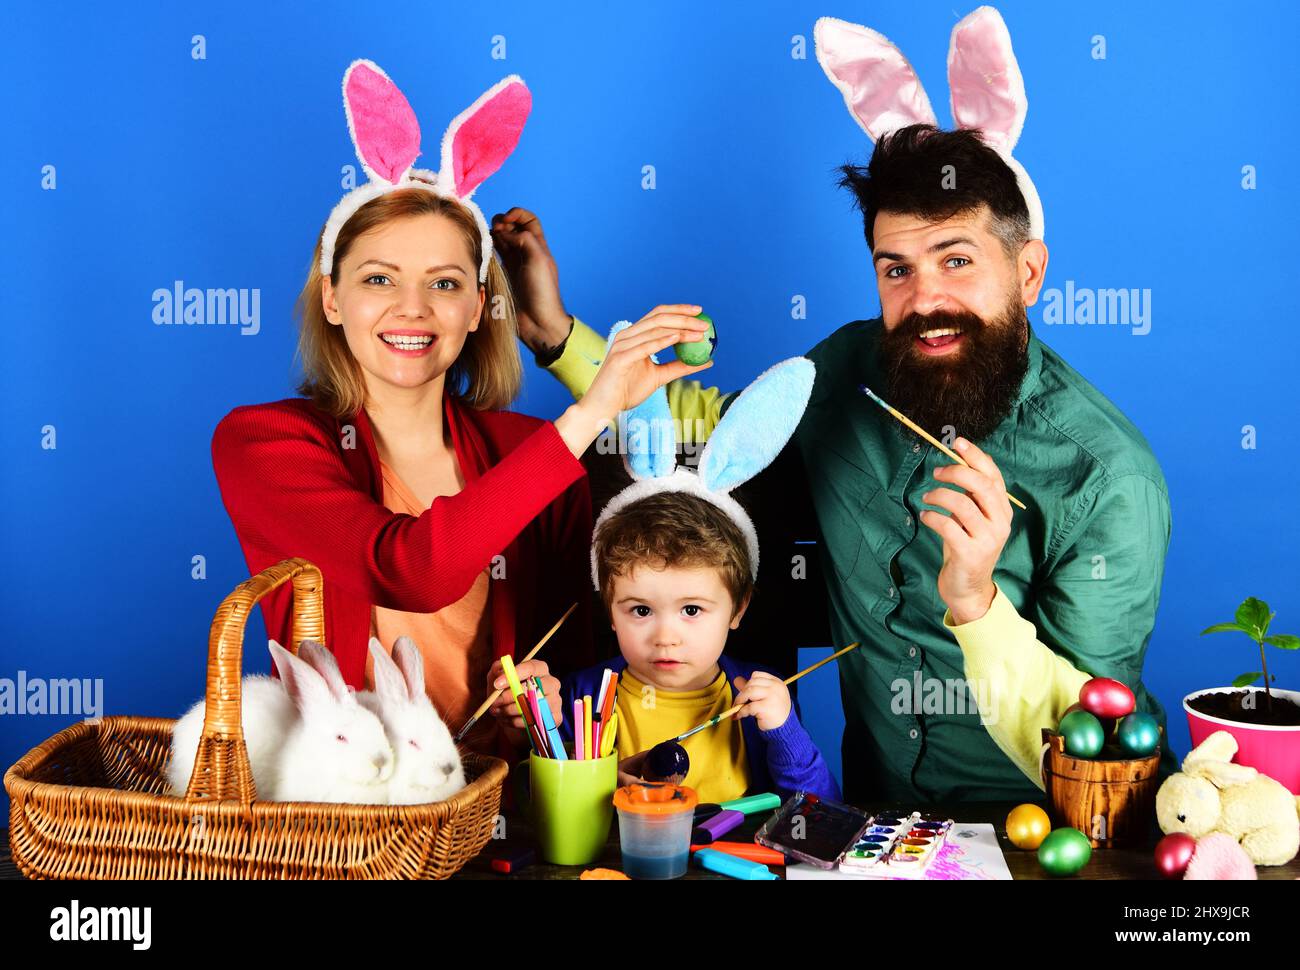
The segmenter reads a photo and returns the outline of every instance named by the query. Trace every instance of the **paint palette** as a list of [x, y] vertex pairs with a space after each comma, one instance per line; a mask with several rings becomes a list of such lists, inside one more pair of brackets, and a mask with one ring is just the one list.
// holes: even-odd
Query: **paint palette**
[[920, 812], [915, 812], [905, 818], [882, 815], [872, 817], [870, 825], [855, 844], [845, 854], [839, 865], [842, 870], [869, 870], [883, 865], [900, 838], [910, 831], [914, 823], [920, 821]]
[[858, 840], [845, 854], [839, 865], [840, 871], [856, 875], [913, 878], [921, 877], [936, 857], [954, 823], [951, 819], [942, 819], [914, 811], [908, 816], [880, 814], [872, 817], [871, 823]]

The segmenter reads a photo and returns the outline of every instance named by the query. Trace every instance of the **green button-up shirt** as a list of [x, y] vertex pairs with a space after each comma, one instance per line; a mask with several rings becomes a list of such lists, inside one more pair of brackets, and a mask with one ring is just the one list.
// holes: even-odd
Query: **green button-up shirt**
[[[808, 490], [820, 528], [833, 642], [863, 646], [839, 661], [846, 728], [842, 748], [843, 793], [850, 801], [897, 800], [908, 806], [932, 801], [1038, 799], [1042, 792], [996, 744], [979, 715], [988, 685], [966, 685], [962, 648], [944, 624], [946, 607], [937, 592], [943, 541], [915, 518], [926, 507], [919, 496], [939, 486], [932, 471], [951, 460], [905, 429], [858, 390], [861, 384], [883, 394], [885, 381], [877, 357], [879, 318], [844, 325], [807, 353], [817, 366], [815, 387], [793, 443], [802, 454]], [[1165, 713], [1140, 681], [1145, 652], [1154, 624], [1171, 525], [1169, 500], [1162, 472], [1144, 437], [1113, 404], [1036, 337], [1030, 328], [1028, 369], [1010, 414], [980, 446], [998, 464], [1009, 491], [1029, 507], [1014, 510], [1010, 535], [994, 571], [995, 584], [1020, 616], [1034, 625], [1039, 641], [1086, 675], [1114, 677], [1134, 689], [1138, 710], [1154, 713], [1164, 726]], [[604, 339], [577, 321], [561, 357], [547, 366], [578, 398], [585, 392], [605, 352]], [[735, 397], [690, 381], [674, 381], [667, 389], [673, 414], [706, 436]], [[1164, 740], [1160, 774], [1178, 770], [1173, 754]], [[1017, 730], [1037, 730], [1022, 717]]]
[[[932, 470], [951, 460], [901, 426], [859, 390], [860, 384], [885, 393], [876, 347], [883, 323], [878, 319], [851, 323], [827, 337], [807, 354], [817, 366], [816, 386], [795, 438], [805, 463], [811, 496], [823, 535], [822, 553], [828, 569], [831, 630], [837, 643], [862, 642], [862, 647], [839, 661], [846, 727], [842, 753], [845, 797], [926, 800], [1035, 798], [1041, 795], [1024, 774], [999, 750], [978, 718], [979, 685], [965, 685], [962, 650], [942, 623], [946, 608], [937, 592], [943, 541], [916, 517], [927, 506], [920, 496], [938, 486]], [[1021, 616], [1036, 625], [1040, 640], [1087, 674], [1117, 678], [1135, 691], [1138, 707], [1165, 722], [1164, 711], [1140, 682], [1144, 656], [1154, 624], [1171, 526], [1169, 498], [1162, 472], [1144, 437], [1114, 405], [1039, 339], [1030, 329], [1028, 369], [1010, 415], [979, 445], [999, 465], [1008, 489], [1029, 507], [1014, 510], [1011, 532], [993, 577]], [[958, 683], [941, 694], [927, 686], [931, 678]], [[1166, 743], [1161, 771], [1177, 770]]]

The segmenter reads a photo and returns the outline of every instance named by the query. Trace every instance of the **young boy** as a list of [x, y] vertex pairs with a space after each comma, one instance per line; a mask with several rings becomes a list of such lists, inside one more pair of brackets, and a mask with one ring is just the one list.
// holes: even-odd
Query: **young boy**
[[622, 656], [574, 674], [562, 683], [564, 738], [572, 740], [573, 701], [589, 693], [595, 701], [606, 668], [619, 675], [616, 697], [618, 717], [616, 748], [621, 774], [639, 776], [645, 752], [739, 703], [745, 705], [738, 714], [681, 742], [691, 760], [685, 784], [697, 790], [701, 802], [720, 802], [750, 793], [806, 791], [839, 800], [839, 788], [792, 706], [789, 690], [775, 672], [723, 656], [728, 630], [738, 628], [753, 593], [753, 571], [745, 536], [730, 515], [717, 505], [688, 491], [662, 491], [624, 505], [598, 528], [593, 547], [599, 586]]

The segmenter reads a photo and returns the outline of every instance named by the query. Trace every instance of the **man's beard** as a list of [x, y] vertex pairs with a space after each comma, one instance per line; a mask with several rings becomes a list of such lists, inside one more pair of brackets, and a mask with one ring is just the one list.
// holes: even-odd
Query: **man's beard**
[[[991, 433], [1010, 412], [1028, 366], [1027, 342], [1028, 319], [1018, 293], [1012, 293], [1000, 315], [989, 323], [972, 313], [938, 311], [925, 316], [910, 314], [881, 335], [879, 350], [887, 381], [884, 396], [891, 406], [931, 433], [951, 445], [950, 427], [963, 437], [977, 442]], [[926, 356], [915, 344], [920, 333], [939, 328], [960, 328], [963, 346], [943, 356]]]

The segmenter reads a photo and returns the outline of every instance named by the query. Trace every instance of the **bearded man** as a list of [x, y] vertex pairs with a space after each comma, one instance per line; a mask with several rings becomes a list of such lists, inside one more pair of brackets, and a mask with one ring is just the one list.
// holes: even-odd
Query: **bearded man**
[[[851, 802], [879, 801], [1021, 800], [1041, 797], [1041, 729], [1054, 727], [1091, 676], [1113, 677], [1133, 689], [1138, 710], [1166, 718], [1141, 681], [1144, 656], [1154, 623], [1172, 520], [1162, 471], [1141, 433], [1108, 399], [1036, 337], [1025, 313], [1041, 292], [1049, 253], [1041, 239], [1031, 238], [1028, 208], [1011, 167], [973, 131], [920, 124], [900, 128], [879, 140], [867, 167], [844, 166], [842, 183], [857, 196], [880, 298], [881, 317], [842, 326], [807, 352], [818, 370], [812, 398], [790, 447], [798, 450], [820, 533], [833, 640], [862, 646], [838, 661], [846, 726], [842, 748], [844, 793]], [[575, 396], [581, 396], [602, 359], [605, 341], [563, 310], [555, 264], [535, 214], [514, 208], [494, 218], [494, 239], [512, 274], [523, 340]], [[735, 396], [681, 380], [668, 387], [674, 417], [707, 433]], [[956, 464], [872, 402], [864, 386], [957, 450], [970, 467]], [[1162, 741], [1161, 774], [1177, 769], [1167, 741]], [[956, 171], [955, 187], [937, 173]], [[1013, 510], [1008, 492], [1027, 506]]]

